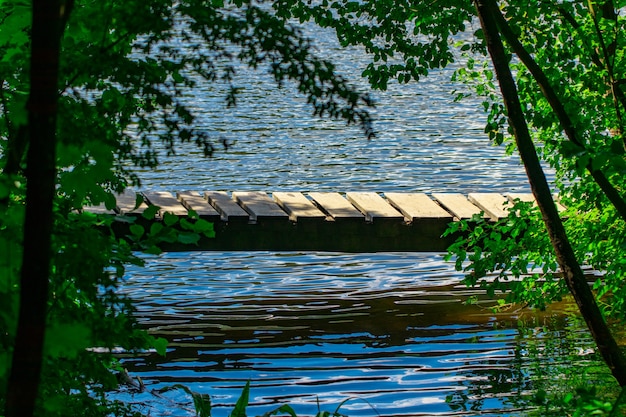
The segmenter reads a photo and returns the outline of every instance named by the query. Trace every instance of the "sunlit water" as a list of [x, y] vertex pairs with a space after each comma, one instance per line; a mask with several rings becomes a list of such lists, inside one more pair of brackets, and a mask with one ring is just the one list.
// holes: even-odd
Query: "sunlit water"
[[[520, 415], [533, 406], [529, 396], [536, 388], [546, 388], [545, 376], [563, 379], [566, 367], [580, 367], [578, 372], [597, 362], [591, 341], [579, 324], [572, 325], [560, 309], [541, 314], [526, 309], [504, 312], [496, 318], [489, 307], [495, 305], [478, 291], [464, 288], [458, 275], [435, 254], [411, 253], [360, 254], [310, 253], [172, 253], [147, 259], [147, 268], [132, 268], [126, 289], [136, 301], [139, 319], [155, 334], [170, 340], [167, 357], [150, 354], [124, 361], [132, 375], [141, 376], [149, 391], [182, 383], [195, 392], [211, 394], [215, 416], [228, 416], [247, 381], [251, 383], [249, 415], [259, 415], [288, 403], [301, 415], [315, 415], [318, 409], [333, 411], [346, 399], [340, 410], [349, 416]], [[190, 415], [189, 397], [181, 391], [172, 391], [160, 397], [147, 393], [122, 395], [159, 415]], [[479, 296], [479, 303], [469, 306], [462, 303], [471, 296]], [[525, 323], [526, 330], [520, 331], [518, 323]], [[584, 381], [593, 381], [597, 376], [589, 375]]]
[[[141, 377], [148, 391], [141, 393], [124, 392], [117, 397], [136, 403], [152, 415], [194, 415], [189, 397], [181, 390], [154, 395], [149, 392], [179, 383], [196, 392], [212, 395], [214, 416], [228, 416], [247, 380], [252, 384], [248, 415], [259, 415], [287, 402], [301, 415], [315, 415], [319, 409], [333, 412], [337, 407], [348, 416], [523, 415], [534, 406], [528, 397], [534, 390], [564, 379], [561, 367], [576, 367], [579, 372], [598, 362], [586, 331], [556, 310], [543, 314], [525, 310], [495, 316], [479, 290], [467, 290], [461, 283], [462, 276], [438, 254], [400, 253], [354, 254], [314, 253], [170, 253], [147, 259], [146, 268], [129, 268], [124, 289], [135, 301], [141, 323], [170, 342], [166, 358], [153, 354], [124, 358], [131, 375]], [[449, 83], [450, 71], [443, 71], [417, 84], [391, 85], [388, 92], [374, 92], [377, 138], [368, 142], [357, 128], [340, 122], [313, 118], [304, 100], [288, 89], [276, 90], [263, 72], [242, 72], [237, 81], [245, 87], [234, 110], [223, 108], [223, 90], [209, 85], [188, 93], [188, 101], [202, 114], [198, 124], [217, 139], [225, 138], [233, 146], [209, 159], [191, 147], [180, 147], [178, 155], [164, 159], [160, 170], [142, 173], [143, 189], [161, 190], [362, 191], [472, 192], [483, 191], [528, 191], [525, 175], [516, 156], [505, 156], [503, 148], [491, 146], [483, 131], [484, 119], [477, 99], [453, 104], [451, 91], [464, 87]], [[345, 74], [355, 74], [365, 58], [357, 51], [341, 52], [329, 38], [317, 38], [319, 52], [336, 57]], [[462, 303], [473, 295], [483, 300], [477, 305], [467, 306]]]
[[[507, 156], [503, 146], [493, 146], [484, 131], [486, 117], [483, 111], [482, 98], [474, 96], [457, 102], [453, 101], [457, 92], [470, 93], [469, 86], [449, 81], [456, 66], [432, 72], [418, 83], [401, 84], [391, 81], [386, 91], [372, 91], [360, 74], [368, 64], [368, 57], [359, 48], [341, 49], [329, 32], [309, 29], [317, 54], [333, 60], [339, 72], [359, 89], [370, 93], [377, 107], [370, 110], [374, 118], [375, 139], [367, 140], [359, 127], [340, 121], [312, 116], [312, 108], [289, 82], [281, 90], [262, 66], [257, 72], [240, 66], [232, 84], [240, 89], [236, 107], [225, 108], [227, 86], [203, 83], [197, 88], [184, 94], [184, 100], [199, 116], [194, 127], [206, 132], [214, 139], [218, 150], [213, 158], [204, 158], [201, 151], [189, 144], [178, 146], [178, 155], [161, 158], [161, 168], [141, 176], [146, 189], [237, 190], [286, 191], [369, 191], [476, 192], [485, 191], [512, 192], [529, 190], [524, 171], [517, 155]], [[228, 150], [222, 150], [219, 145], [222, 139], [231, 145]]]

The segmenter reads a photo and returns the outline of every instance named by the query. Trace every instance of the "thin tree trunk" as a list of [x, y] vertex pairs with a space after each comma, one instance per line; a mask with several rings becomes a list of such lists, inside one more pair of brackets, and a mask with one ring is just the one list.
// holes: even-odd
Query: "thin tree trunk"
[[6, 399], [5, 417], [33, 417], [39, 388], [46, 321], [51, 255], [51, 234], [53, 222], [53, 200], [55, 188], [56, 117], [58, 93], [58, 67], [61, 25], [59, 0], [33, 0], [33, 12], [30, 81], [30, 96], [28, 101], [30, 142], [27, 157], [26, 179], [27, 185], [22, 264], [20, 283], [20, 303], [18, 324]]
[[515, 82], [510, 69], [508, 59], [501, 41], [493, 11], [496, 6], [494, 0], [474, 0], [492, 61], [496, 72], [511, 128], [512, 128], [520, 155], [525, 167], [532, 191], [539, 207], [564, 278], [571, 293], [577, 304], [580, 311], [588, 326], [601, 354], [620, 386], [626, 386], [626, 360], [605, 322], [573, 251], [555, 205], [528, 128], [519, 99]]

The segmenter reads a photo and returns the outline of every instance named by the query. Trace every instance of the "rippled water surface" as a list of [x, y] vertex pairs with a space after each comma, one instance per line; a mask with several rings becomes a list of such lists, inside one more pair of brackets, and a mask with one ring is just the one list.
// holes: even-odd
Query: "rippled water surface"
[[[562, 365], [582, 370], [597, 363], [587, 333], [556, 310], [544, 314], [523, 310], [494, 316], [479, 290], [468, 290], [460, 284], [462, 277], [437, 254], [397, 253], [357, 254], [311, 253], [193, 253], [172, 253], [148, 258], [146, 268], [129, 268], [124, 289], [136, 302], [141, 323], [170, 342], [167, 357], [150, 354], [125, 360], [131, 374], [141, 377], [149, 391], [179, 383], [213, 398], [214, 416], [228, 416], [246, 381], [251, 381], [250, 415], [259, 415], [287, 402], [301, 415], [315, 415], [319, 408], [332, 412], [346, 399], [340, 410], [349, 416], [524, 415], [533, 405], [527, 396], [535, 389], [563, 379]], [[240, 72], [236, 83], [244, 88], [235, 109], [223, 108], [225, 90], [208, 84], [186, 93], [186, 99], [201, 115], [198, 125], [217, 139], [224, 138], [233, 146], [206, 160], [195, 148], [183, 147], [176, 156], [165, 158], [159, 171], [141, 173], [144, 189], [186, 190], [339, 191], [422, 191], [426, 192], [527, 191], [526, 178], [516, 156], [506, 157], [501, 147], [492, 147], [483, 132], [484, 120], [479, 101], [452, 102], [452, 91], [463, 87], [449, 82], [451, 71], [446, 69], [417, 84], [391, 85], [387, 92], [372, 92], [378, 104], [374, 112], [377, 137], [369, 142], [355, 126], [311, 116], [304, 100], [288, 88], [276, 90], [264, 72]], [[187, 395], [179, 390], [161, 395], [124, 393], [121, 397], [139, 403], [152, 415], [194, 415]], [[315, 36], [319, 54], [335, 57], [343, 74], [354, 76], [364, 68], [366, 57], [357, 50], [339, 50], [328, 36]], [[467, 307], [462, 302], [476, 295], [482, 302]], [[365, 82], [353, 77], [353, 82], [365, 89]]]
[[191, 145], [181, 146], [177, 155], [163, 158], [160, 170], [142, 174], [143, 187], [150, 189], [234, 190], [293, 191], [433, 191], [437, 192], [528, 191], [527, 181], [517, 156], [506, 156], [503, 147], [493, 146], [484, 132], [485, 120], [480, 99], [473, 97], [454, 103], [455, 92], [470, 92], [467, 86], [449, 81], [455, 67], [433, 72], [418, 83], [400, 84], [391, 81], [387, 91], [370, 91], [366, 80], [359, 77], [369, 61], [360, 49], [340, 49], [330, 33], [309, 29], [318, 55], [332, 59], [341, 74], [362, 91], [369, 91], [376, 104], [376, 108], [371, 110], [377, 137], [368, 141], [357, 126], [346, 126], [345, 122], [314, 117], [305, 99], [296, 93], [296, 88], [288, 83], [281, 90], [261, 66], [258, 72], [239, 67], [234, 85], [241, 88], [236, 107], [225, 108], [226, 87], [205, 83], [185, 94], [185, 100], [199, 116], [196, 127], [204, 130], [217, 142], [222, 138], [232, 145], [226, 152], [219, 148], [214, 157], [207, 159]]
[[[559, 310], [541, 314], [525, 310], [503, 313], [496, 319], [489, 306], [495, 304], [460, 284], [460, 277], [435, 254], [397, 253], [376, 254], [292, 253], [173, 253], [147, 259], [147, 267], [131, 270], [126, 289], [136, 301], [140, 319], [154, 334], [170, 340], [167, 356], [149, 355], [125, 360], [131, 374], [140, 376], [150, 391], [181, 382], [195, 392], [211, 394], [215, 417], [229, 414], [247, 380], [251, 382], [250, 415], [259, 415], [287, 402], [301, 415], [314, 415], [319, 407], [332, 412], [343, 400], [348, 400], [340, 409], [349, 416], [520, 415], [533, 406], [528, 397], [532, 389], [545, 386], [541, 381], [547, 374], [563, 378], [561, 366], [582, 366], [597, 362], [590, 350], [592, 343], [580, 326], [572, 326]], [[152, 407], [157, 414], [190, 415], [189, 411], [174, 404], [186, 401], [181, 391], [162, 398], [146, 394], [128, 397]], [[479, 303], [468, 307], [461, 302], [478, 295]], [[523, 332], [518, 327], [518, 320], [528, 326]]]

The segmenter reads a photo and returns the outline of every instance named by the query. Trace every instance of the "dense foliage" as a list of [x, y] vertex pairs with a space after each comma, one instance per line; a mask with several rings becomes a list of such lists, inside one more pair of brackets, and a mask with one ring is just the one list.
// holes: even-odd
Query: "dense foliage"
[[[0, 4], [0, 327], [0, 392], [0, 404], [8, 415], [29, 415], [27, 403], [37, 395], [36, 415], [97, 415], [134, 413], [122, 405], [106, 402], [105, 392], [118, 384], [112, 371], [118, 366], [110, 353], [114, 347], [134, 351], [153, 347], [164, 354], [165, 344], [136, 329], [131, 302], [118, 291], [126, 264], [140, 262], [132, 250], [157, 251], [161, 241], [193, 244], [202, 235], [211, 236], [211, 225], [193, 217], [179, 222], [173, 215], [146, 231], [140, 224], [133, 224], [127, 236], [114, 236], [112, 219], [81, 211], [84, 206], [104, 204], [108, 209], [115, 208], [115, 193], [138, 183], [132, 167], [157, 167], [159, 147], [172, 154], [180, 146], [198, 146], [208, 156], [220, 145], [219, 139], [193, 125], [198, 115], [181, 100], [181, 90], [203, 83], [224, 83], [229, 93], [225, 94], [223, 112], [236, 102], [237, 85], [232, 85], [232, 77], [240, 63], [270, 72], [280, 87], [287, 81], [307, 97], [314, 113], [360, 124], [367, 136], [372, 134], [369, 114], [361, 108], [371, 104], [368, 96], [354, 91], [345, 80], [335, 74], [331, 63], [315, 58], [302, 34], [261, 7], [242, 1], [99, 1], [69, 0], [61, 4], [42, 1], [8, 0]], [[41, 356], [36, 336], [44, 333], [26, 313], [35, 311], [45, 323], [41, 385], [38, 378]], [[32, 218], [51, 217], [52, 232], [34, 227], [25, 213], [30, 208]], [[51, 182], [39, 201], [26, 191], [40, 185], [40, 179]], [[23, 344], [29, 352], [15, 351], [16, 336], [23, 327], [29, 331]], [[48, 242], [51, 246], [36, 254], [28, 242]], [[48, 168], [32, 163], [55, 155], [55, 159]], [[151, 208], [143, 216], [154, 217], [156, 209]], [[35, 273], [23, 273], [36, 262]], [[53, 126], [49, 138], [43, 125]], [[37, 96], [49, 99], [44, 106]], [[36, 295], [43, 292], [43, 306]], [[134, 223], [134, 217], [121, 220]]]
[[[624, 199], [626, 160], [624, 156], [624, 125], [623, 114], [626, 109], [620, 80], [624, 78], [624, 40], [619, 34], [624, 24], [624, 18], [612, 10], [606, 17], [591, 4], [573, 2], [564, 4], [543, 4], [531, 14], [520, 5], [506, 5], [503, 10], [510, 32], [506, 40], [519, 55], [522, 46], [541, 70], [549, 84], [540, 85], [524, 57], [510, 65], [516, 74], [518, 92], [541, 156], [555, 170], [557, 181], [556, 185], [561, 201], [568, 209], [563, 215], [570, 239], [574, 246], [579, 262], [603, 273], [596, 284], [605, 314], [624, 319], [626, 262], [620, 254], [626, 246], [624, 214], [607, 197], [597, 180], [598, 174], [603, 174]], [[511, 221], [517, 217], [538, 219], [538, 213], [524, 208], [525, 216], [516, 211], [504, 224], [487, 228], [494, 235], [481, 243], [490, 251], [481, 251], [479, 240], [472, 240], [469, 247], [475, 249], [471, 260], [476, 269], [474, 280], [484, 276], [486, 271], [498, 271], [501, 277], [511, 276], [517, 278], [527, 270], [521, 265], [536, 265], [542, 269], [541, 273], [527, 277], [511, 295], [521, 302], [527, 297], [540, 307], [563, 296], [568, 291], [556, 274], [558, 266], [540, 221]], [[485, 107], [492, 108], [488, 129], [498, 141], [509, 140], [502, 130], [503, 108], [494, 101], [494, 84], [481, 82], [481, 74], [489, 74], [489, 69], [482, 71], [462, 71], [459, 75], [478, 83], [477, 90], [488, 95]], [[555, 109], [548, 94], [541, 91], [549, 87], [564, 109]], [[506, 243], [495, 242], [497, 230], [502, 231], [500, 237], [509, 236], [510, 226], [516, 229]], [[600, 45], [613, 45], [604, 50]], [[564, 111], [566, 119], [558, 112]]]

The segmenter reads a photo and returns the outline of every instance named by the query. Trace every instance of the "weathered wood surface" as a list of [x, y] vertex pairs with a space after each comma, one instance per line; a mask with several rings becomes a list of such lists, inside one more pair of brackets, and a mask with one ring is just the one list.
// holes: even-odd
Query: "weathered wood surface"
[[253, 221], [266, 220], [279, 220], [288, 219], [288, 214], [283, 211], [265, 192], [233, 192], [232, 195], [234, 200], [249, 213]]
[[[159, 191], [146, 191], [139, 194], [129, 190], [116, 198], [117, 202], [115, 210], [111, 211], [103, 207], [85, 207], [86, 211], [119, 215], [139, 215], [149, 204], [160, 207], [154, 221], [159, 221], [166, 212], [179, 216], [187, 216], [189, 210], [193, 210], [198, 217], [214, 222], [216, 238], [202, 239], [198, 247], [174, 246], [163, 248], [167, 250], [303, 250], [361, 252], [384, 251], [444, 251], [454, 240], [455, 236], [441, 237], [449, 223], [461, 219], [469, 219], [475, 214], [483, 212], [486, 219], [495, 220], [506, 216], [508, 206], [503, 203], [519, 198], [524, 201], [533, 201], [531, 194], [470, 193], [466, 196], [461, 194], [435, 193], [428, 195], [424, 193], [326, 192], [276, 192], [269, 194], [265, 192], [237, 191], [230, 193], [223, 191], [181, 191], [174, 193]], [[141, 205], [135, 208], [138, 194]]]
[[479, 214], [482, 210], [478, 207], [470, 202], [466, 197], [461, 194], [455, 193], [434, 193], [433, 196], [436, 201], [445, 209], [453, 215], [455, 220], [471, 219], [475, 214]]
[[289, 219], [295, 222], [300, 221], [321, 221], [325, 220], [326, 215], [316, 207], [312, 201], [306, 198], [302, 193], [294, 192], [274, 192], [273, 197], [280, 207], [289, 215]]
[[329, 220], [339, 221], [346, 220], [354, 220], [365, 221], [365, 216], [339, 193], [331, 192], [313, 192], [308, 194], [316, 204], [324, 210], [329, 216]]
[[[534, 197], [531, 193], [526, 194], [522, 193], [507, 193], [506, 196], [511, 202], [515, 202], [515, 200], [519, 200], [525, 202], [533, 203], [534, 206], [536, 206], [536, 202]], [[558, 197], [556, 194], [554, 197], [555, 204], [559, 212], [562, 212], [566, 210], [565, 206], [564, 206], [558, 201]]]
[[424, 193], [395, 193], [385, 193], [385, 198], [404, 215], [407, 220], [411, 222], [420, 221], [425, 221], [442, 220], [448, 222], [453, 221], [453, 216]]
[[[140, 213], [144, 211], [148, 206], [145, 202], [138, 198], [136, 193], [131, 190], [126, 189], [124, 193], [116, 196], [116, 209], [119, 213], [124, 215], [129, 214]], [[140, 201], [139, 205], [137, 207], [137, 201]]]
[[167, 212], [179, 216], [186, 216], [189, 210], [175, 197], [171, 193], [159, 191], [157, 192], [144, 192], [143, 195], [146, 201], [153, 206], [159, 206], [160, 208], [157, 213], [160, 218]]
[[247, 222], [250, 218], [249, 213], [240, 206], [226, 192], [220, 191], [210, 191], [204, 193], [205, 198], [208, 200], [209, 204], [213, 207], [220, 213], [223, 220], [228, 221], [243, 221]]
[[208, 202], [206, 198], [193, 191], [180, 191], [176, 193], [177, 200], [188, 210], [195, 212], [200, 218], [211, 221], [219, 221], [221, 217], [220, 213], [212, 206]]
[[470, 193], [468, 196], [468, 200], [483, 211], [491, 220], [495, 221], [500, 218], [507, 217], [508, 209], [511, 205], [506, 197], [500, 194], [494, 193]]
[[392, 206], [378, 194], [373, 192], [348, 192], [346, 195], [347, 199], [360, 211], [364, 214], [367, 221], [372, 222], [381, 220], [392, 221], [399, 221], [403, 220], [402, 214]]

